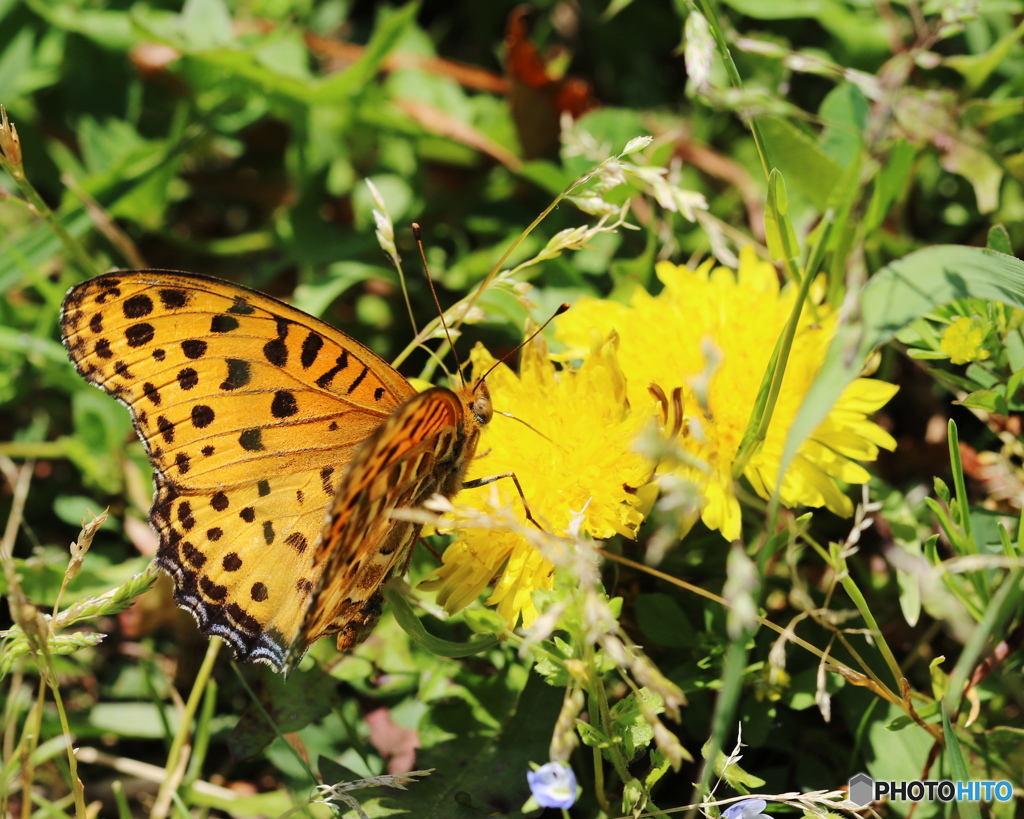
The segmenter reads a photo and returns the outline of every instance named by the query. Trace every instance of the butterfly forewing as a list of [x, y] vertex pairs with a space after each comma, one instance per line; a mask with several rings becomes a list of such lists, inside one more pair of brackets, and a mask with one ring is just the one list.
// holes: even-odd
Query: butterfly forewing
[[338, 649], [349, 649], [364, 638], [379, 618], [381, 602], [380, 586], [394, 571], [403, 571], [422, 524], [392, 518], [394, 509], [417, 508], [435, 492], [452, 497], [460, 488], [479, 435], [480, 422], [469, 409], [473, 399], [473, 390], [466, 388], [457, 392], [435, 387], [406, 401], [358, 450], [346, 470], [329, 512], [313, 559], [320, 571], [321, 582], [310, 599], [304, 623], [298, 632], [303, 639], [291, 648], [289, 664], [293, 663], [322, 635], [338, 633]]
[[132, 271], [103, 275], [72, 288], [62, 310], [62, 339], [82, 376], [127, 405], [154, 466], [157, 491], [150, 519], [162, 538], [157, 561], [176, 579], [176, 601], [195, 615], [204, 631], [226, 637], [240, 659], [262, 660], [280, 669], [287, 647], [295, 643], [309, 596], [320, 580], [311, 555], [321, 536], [324, 513], [357, 446], [415, 392], [399, 373], [367, 349], [325, 323], [265, 295], [216, 279], [159, 271]]

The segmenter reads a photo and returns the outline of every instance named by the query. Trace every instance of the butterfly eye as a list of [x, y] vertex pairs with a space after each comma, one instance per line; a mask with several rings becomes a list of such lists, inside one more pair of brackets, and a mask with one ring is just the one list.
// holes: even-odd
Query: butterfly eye
[[489, 392], [486, 388], [482, 383], [473, 399], [468, 406], [471, 412], [479, 424], [484, 425], [491, 421], [493, 414], [493, 410]]

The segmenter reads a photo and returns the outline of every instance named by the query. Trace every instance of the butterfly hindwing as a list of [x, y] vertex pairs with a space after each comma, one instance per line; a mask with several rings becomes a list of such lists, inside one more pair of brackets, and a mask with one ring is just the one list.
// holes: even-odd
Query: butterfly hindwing
[[328, 514], [313, 561], [321, 570], [321, 583], [311, 597], [301, 633], [308, 642], [294, 647], [292, 660], [298, 658], [319, 637], [337, 632], [339, 649], [345, 650], [360, 642], [378, 620], [381, 604], [380, 585], [395, 572], [403, 572], [422, 524], [392, 517], [395, 509], [419, 508], [435, 492], [451, 497], [460, 489], [467, 464], [475, 450], [480, 424], [470, 410], [473, 392], [469, 387], [456, 391], [435, 387], [408, 400], [360, 447], [346, 470]]

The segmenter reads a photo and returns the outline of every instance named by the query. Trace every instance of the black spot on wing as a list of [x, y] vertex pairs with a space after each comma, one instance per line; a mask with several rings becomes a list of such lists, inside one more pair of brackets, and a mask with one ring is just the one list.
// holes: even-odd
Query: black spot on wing
[[262, 431], [257, 427], [252, 429], [244, 430], [239, 436], [239, 443], [242, 448], [247, 451], [260, 451], [264, 449], [262, 441]]
[[164, 416], [158, 416], [157, 421], [157, 429], [167, 444], [172, 444], [174, 440], [174, 423]]
[[192, 389], [199, 383], [199, 377], [197, 372], [194, 368], [188, 367], [183, 369], [178, 372], [176, 377], [179, 385], [184, 392]]
[[206, 352], [208, 346], [206, 342], [200, 339], [188, 339], [181, 342], [181, 347], [184, 354], [187, 358], [194, 360], [203, 356]]
[[178, 508], [177, 514], [180, 523], [185, 531], [190, 531], [195, 525], [195, 519], [192, 513], [189, 501], [182, 501]]
[[233, 331], [237, 329], [239, 325], [238, 320], [232, 316], [223, 314], [213, 316], [211, 321], [210, 332], [215, 333], [225, 333]]
[[192, 423], [195, 428], [206, 428], [215, 420], [215, 411], [209, 406], [200, 404], [192, 407], [191, 416]]
[[368, 373], [368, 367], [364, 366], [363, 369], [346, 390], [346, 394], [350, 394], [355, 391], [365, 378]]
[[321, 336], [311, 331], [302, 344], [300, 361], [303, 368], [308, 369], [315, 362], [320, 351], [324, 343]]
[[295, 549], [297, 553], [302, 554], [308, 546], [308, 540], [302, 533], [294, 532], [285, 537], [285, 543]]
[[124, 333], [127, 344], [133, 348], [143, 346], [153, 340], [155, 333], [153, 326], [151, 324], [143, 322], [138, 324], [131, 325], [126, 328]]
[[294, 394], [288, 391], [280, 390], [275, 393], [271, 406], [271, 414], [276, 418], [283, 418], [295, 415], [298, 411], [297, 403]]
[[238, 389], [247, 385], [251, 379], [251, 369], [248, 361], [237, 359], [227, 359], [228, 371], [227, 377], [220, 385], [220, 389], [225, 391]]
[[227, 595], [227, 588], [222, 585], [216, 584], [205, 575], [200, 578], [200, 586], [205, 594], [212, 600], [217, 601], [222, 601]]
[[286, 343], [284, 339], [278, 338], [266, 343], [263, 347], [263, 352], [264, 356], [269, 363], [279, 367], [287, 366], [288, 352]]
[[233, 305], [227, 309], [227, 313], [238, 315], [250, 315], [255, 312], [255, 308], [242, 296], [235, 296]]
[[166, 309], [173, 310], [178, 310], [185, 306], [189, 300], [189, 296], [187, 292], [179, 289], [165, 288], [159, 290], [158, 293], [161, 302]]
[[329, 496], [333, 496], [335, 491], [334, 485], [331, 479], [334, 472], [334, 467], [327, 466], [321, 469], [320, 474], [323, 491]]
[[136, 319], [144, 317], [148, 315], [152, 312], [154, 306], [151, 298], [144, 294], [139, 294], [126, 299], [122, 306], [125, 317], [129, 319]]
[[334, 366], [316, 379], [315, 383], [322, 388], [328, 388], [336, 375], [340, 372], [348, 367], [348, 358], [347, 351], [342, 351], [341, 355], [337, 358]]

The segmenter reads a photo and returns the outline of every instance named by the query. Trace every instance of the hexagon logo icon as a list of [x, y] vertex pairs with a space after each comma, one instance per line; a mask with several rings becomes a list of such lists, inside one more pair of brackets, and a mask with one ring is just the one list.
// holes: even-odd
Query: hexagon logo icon
[[866, 805], [872, 801], [874, 796], [874, 783], [872, 778], [865, 773], [858, 773], [849, 779], [848, 784], [850, 801], [862, 806]]

